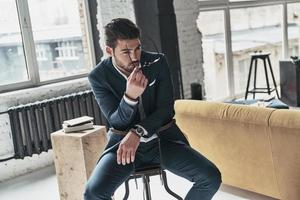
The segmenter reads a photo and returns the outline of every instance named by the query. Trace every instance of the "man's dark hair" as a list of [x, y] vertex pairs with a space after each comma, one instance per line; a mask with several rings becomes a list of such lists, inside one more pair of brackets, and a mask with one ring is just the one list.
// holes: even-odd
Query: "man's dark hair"
[[140, 30], [133, 22], [128, 19], [124, 18], [117, 18], [115, 19], [114, 19], [110, 22], [104, 27], [105, 31], [105, 41], [106, 45], [114, 49], [115, 49], [117, 42], [118, 39], [133, 39], [140, 38]]

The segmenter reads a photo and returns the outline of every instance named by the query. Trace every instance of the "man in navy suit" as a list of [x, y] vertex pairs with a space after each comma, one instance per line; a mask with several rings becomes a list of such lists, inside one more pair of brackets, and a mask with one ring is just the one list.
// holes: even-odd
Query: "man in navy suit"
[[84, 196], [85, 200], [109, 200], [115, 191], [129, 176], [135, 169], [150, 165], [155, 165], [159, 164], [164, 168], [194, 183], [192, 187], [185, 198], [187, 200], [211, 200], [221, 184], [221, 174], [215, 165], [191, 147], [181, 131], [173, 120], [174, 114], [173, 88], [168, 65], [165, 56], [161, 54], [142, 51], [140, 40], [140, 29], [128, 19], [118, 18], [113, 20], [105, 26], [106, 51], [110, 57], [102, 61], [89, 75], [89, 80], [96, 99], [109, 124], [109, 141], [86, 186]]

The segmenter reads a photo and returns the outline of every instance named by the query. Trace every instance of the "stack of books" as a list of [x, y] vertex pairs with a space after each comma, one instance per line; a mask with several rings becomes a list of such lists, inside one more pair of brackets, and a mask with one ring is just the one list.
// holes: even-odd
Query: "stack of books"
[[93, 129], [93, 117], [86, 116], [82, 116], [82, 117], [75, 118], [70, 120], [64, 121], [62, 125], [63, 129], [64, 132], [67, 133], [81, 131], [89, 129]]

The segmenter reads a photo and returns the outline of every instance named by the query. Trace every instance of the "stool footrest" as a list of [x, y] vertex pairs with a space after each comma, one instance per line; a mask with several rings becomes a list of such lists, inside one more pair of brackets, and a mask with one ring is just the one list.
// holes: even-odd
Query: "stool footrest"
[[152, 176], [157, 175], [161, 175], [161, 177], [163, 180], [163, 184], [167, 192], [178, 200], [183, 200], [181, 197], [169, 189], [167, 182], [166, 173], [160, 166], [152, 166], [150, 167], [149, 167], [137, 169], [133, 172], [125, 182], [125, 194], [123, 200], [127, 200], [129, 195], [129, 185], [128, 183], [130, 179], [142, 178], [143, 179], [144, 193], [144, 199], [147, 200], [151, 200], [150, 181], [149, 177]]
[[[268, 90], [268, 88], [258, 88], [250, 90], [249, 89], [248, 93], [269, 93]], [[275, 88], [270, 88], [270, 93], [276, 90], [275, 89]]]

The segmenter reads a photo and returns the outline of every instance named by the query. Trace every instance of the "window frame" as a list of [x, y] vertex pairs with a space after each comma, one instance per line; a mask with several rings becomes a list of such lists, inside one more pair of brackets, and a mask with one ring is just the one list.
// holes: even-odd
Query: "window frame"
[[283, 58], [286, 59], [288, 58], [288, 51], [289, 47], [288, 40], [288, 12], [287, 5], [294, 3], [300, 3], [300, 0], [250, 0], [238, 1], [230, 2], [230, 0], [199, 0], [199, 12], [212, 11], [223, 11], [224, 15], [224, 19], [225, 43], [226, 50], [225, 53], [225, 61], [227, 70], [228, 78], [228, 84], [229, 94], [228, 98], [237, 98], [244, 94], [235, 93], [234, 69], [233, 62], [232, 44], [231, 27], [230, 9], [238, 9], [254, 7], [268, 6], [281, 5], [282, 7], [282, 31], [283, 35], [282, 40], [282, 46]]
[[[65, 77], [43, 81], [40, 81], [39, 69], [37, 61], [37, 57], [36, 53], [34, 40], [33, 35], [28, 4], [28, 1], [20, 0], [15, 0], [19, 22], [20, 30], [22, 39], [22, 43], [24, 52], [25, 61], [28, 74], [29, 80], [4, 85], [0, 85], [0, 93], [9, 92], [15, 90], [30, 88], [58, 82], [66, 81], [85, 77], [89, 74], [86, 73]], [[87, 41], [87, 45], [89, 53], [89, 59], [92, 66], [95, 66], [96, 62], [95, 57], [94, 46], [92, 32], [92, 28], [89, 11], [88, 0], [82, 0], [82, 6], [83, 6], [85, 30]]]

